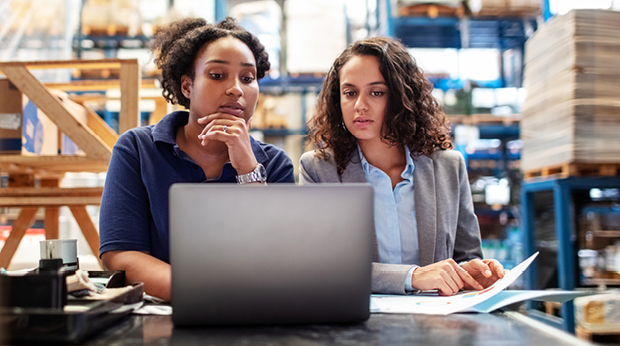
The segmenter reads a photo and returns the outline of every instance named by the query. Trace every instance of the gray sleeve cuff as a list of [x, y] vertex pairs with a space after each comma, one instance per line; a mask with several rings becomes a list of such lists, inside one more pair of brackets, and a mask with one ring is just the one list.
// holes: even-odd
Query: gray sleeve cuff
[[400, 294], [402, 295], [407, 294], [404, 283], [410, 276], [409, 271], [418, 266], [410, 265], [378, 263], [374, 262], [372, 268], [372, 292], [378, 294]]

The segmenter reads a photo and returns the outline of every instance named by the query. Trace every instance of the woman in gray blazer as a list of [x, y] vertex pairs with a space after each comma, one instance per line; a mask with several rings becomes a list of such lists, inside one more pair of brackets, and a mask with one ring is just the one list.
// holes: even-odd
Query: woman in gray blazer
[[432, 87], [404, 46], [397, 41], [387, 38], [370, 38], [353, 43], [337, 58], [327, 76], [320, 94], [316, 113], [309, 123], [309, 139], [318, 148], [301, 156], [300, 184], [369, 182], [375, 190], [375, 220], [376, 242], [373, 267], [373, 293], [405, 294], [421, 290], [437, 289], [440, 294], [449, 295], [463, 289], [484, 289], [504, 275], [504, 269], [497, 260], [482, 260], [480, 233], [477, 219], [474, 212], [465, 164], [461, 153], [452, 150], [449, 136], [450, 130], [444, 115], [431, 93]]

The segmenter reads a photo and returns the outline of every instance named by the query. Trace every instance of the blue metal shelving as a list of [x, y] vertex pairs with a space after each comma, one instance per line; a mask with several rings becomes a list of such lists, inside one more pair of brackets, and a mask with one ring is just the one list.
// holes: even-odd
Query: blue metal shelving
[[[538, 25], [535, 18], [503, 17], [475, 17], [464, 20], [456, 17], [439, 17], [435, 18], [419, 17], [392, 17], [390, 1], [384, 0], [378, 0], [377, 3], [386, 3], [388, 36], [399, 38], [406, 46], [413, 48], [493, 48], [501, 50], [501, 79], [491, 86], [482, 81], [477, 84], [492, 87], [521, 86], [521, 73], [523, 69], [525, 41], [528, 37], [528, 27], [536, 30]], [[520, 66], [512, 66], [519, 77], [508, 80], [504, 74], [504, 65], [514, 63], [504, 56], [504, 52], [512, 49], [519, 51], [521, 55]], [[446, 89], [452, 87], [458, 88], [462, 87], [462, 82], [453, 80], [437, 80], [432, 81], [436, 88]]]
[[289, 91], [307, 91], [314, 90], [319, 91], [322, 87], [324, 77], [312, 75], [301, 75], [296, 77], [290, 76], [286, 76], [281, 78], [273, 79], [267, 76], [259, 81], [261, 92], [265, 91], [275, 93], [285, 93]]
[[[556, 231], [556, 235], [558, 242], [558, 254], [557, 252], [559, 288], [566, 290], [572, 290], [576, 288], [577, 256], [575, 249], [575, 227], [574, 216], [579, 212], [573, 209], [574, 202], [573, 193], [577, 191], [586, 191], [593, 188], [620, 188], [620, 178], [612, 177], [572, 177], [561, 179], [550, 179], [532, 182], [524, 182], [521, 187], [521, 199], [522, 231], [524, 237], [525, 257], [529, 256], [536, 252], [536, 242], [534, 212], [534, 193], [542, 191], [553, 191]], [[561, 305], [562, 321], [557, 326], [573, 334], [575, 325], [573, 301]], [[533, 262], [526, 274], [526, 288], [531, 289], [537, 289], [537, 263]]]

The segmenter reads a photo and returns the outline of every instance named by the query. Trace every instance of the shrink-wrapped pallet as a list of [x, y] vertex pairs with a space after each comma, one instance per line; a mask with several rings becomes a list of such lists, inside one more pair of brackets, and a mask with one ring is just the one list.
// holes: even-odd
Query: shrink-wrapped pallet
[[620, 333], [620, 294], [616, 293], [608, 293], [576, 298], [574, 302], [575, 310], [575, 317], [577, 325], [589, 331], [614, 330]]
[[574, 10], [563, 16], [556, 17], [539, 29], [526, 43], [524, 82], [528, 94], [522, 108], [521, 135], [523, 146], [521, 166], [525, 172], [567, 164], [620, 164], [620, 65], [620, 12], [597, 10]]
[[112, 36], [116, 35], [125, 36], [135, 36], [141, 32], [141, 23], [138, 0], [89, 0], [84, 3], [82, 11], [82, 30], [85, 35], [107, 35]]
[[316, 0], [312, 1], [300, 0], [286, 0], [284, 9], [287, 16], [287, 71], [293, 74], [320, 73], [326, 73], [334, 61], [347, 45], [345, 6], [343, 0]]

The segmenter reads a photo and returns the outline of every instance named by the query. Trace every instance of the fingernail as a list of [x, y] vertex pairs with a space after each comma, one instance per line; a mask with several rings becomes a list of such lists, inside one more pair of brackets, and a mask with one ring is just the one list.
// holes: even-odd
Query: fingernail
[[492, 272], [490, 270], [486, 270], [484, 273], [484, 275], [488, 277], [492, 275]]

